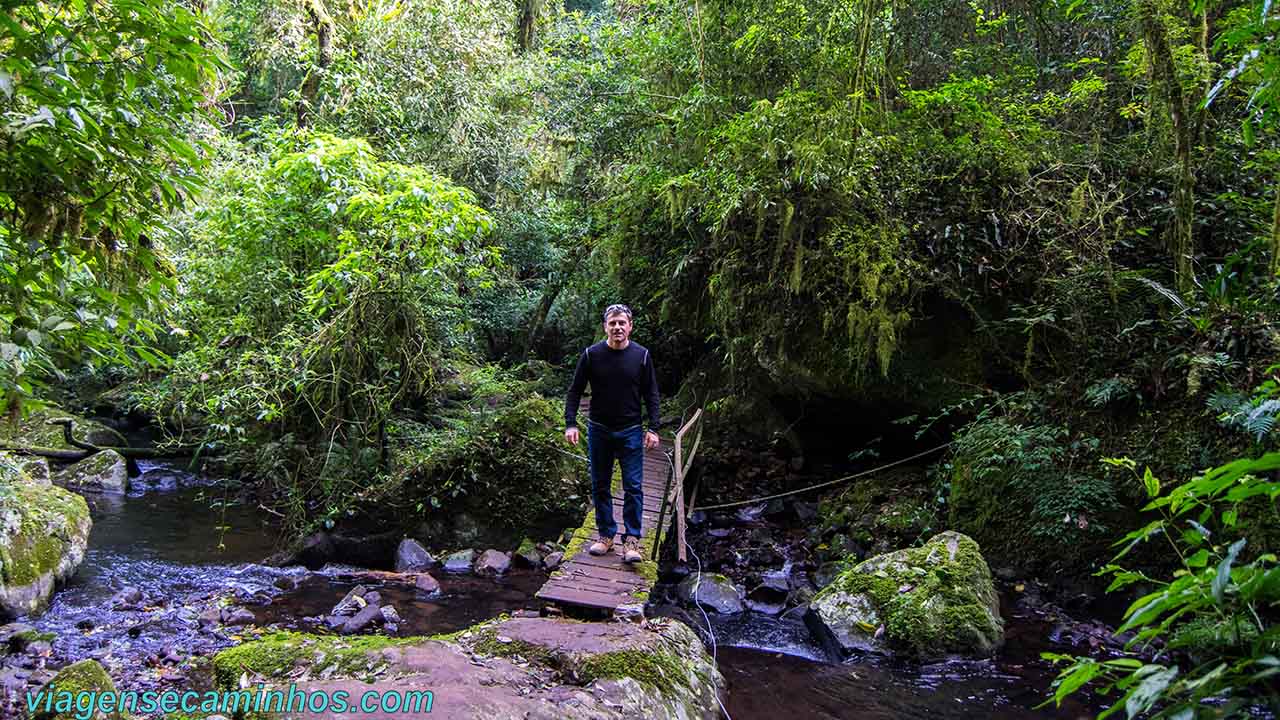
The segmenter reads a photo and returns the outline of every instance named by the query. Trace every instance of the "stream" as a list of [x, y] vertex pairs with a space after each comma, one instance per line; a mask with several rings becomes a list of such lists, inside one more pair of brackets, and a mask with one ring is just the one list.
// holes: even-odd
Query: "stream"
[[[88, 496], [94, 523], [86, 556], [74, 579], [56, 593], [49, 609], [40, 616], [19, 620], [56, 636], [45, 648], [6, 656], [0, 664], [0, 685], [11, 696], [46, 681], [58, 667], [87, 657], [101, 661], [121, 689], [190, 688], [195, 681], [191, 661], [238, 642], [242, 628], [207, 621], [226, 605], [250, 611], [254, 625], [316, 631], [319, 619], [355, 585], [354, 568], [328, 566], [315, 573], [300, 567], [274, 568], [257, 563], [276, 549], [271, 517], [245, 505], [223, 504], [223, 491], [212, 480], [160, 463], [142, 463], [128, 496]], [[727, 686], [721, 697], [734, 720], [788, 716], [808, 718], [1018, 718], [1091, 716], [1097, 710], [1078, 704], [1037, 710], [1054, 673], [1038, 653], [1076, 649], [1048, 617], [1011, 599], [1004, 604], [1009, 640], [995, 660], [912, 664], [876, 659], [829, 664], [799, 619], [779, 619], [755, 611], [733, 616], [686, 615], [685, 620], [711, 627], [717, 641], [716, 652]], [[541, 571], [513, 570], [497, 579], [432, 572], [441, 584], [441, 593], [424, 598], [409, 587], [382, 586], [378, 589], [402, 616], [396, 635], [420, 635], [454, 631], [507, 611], [537, 607], [533, 595], [547, 576]], [[686, 612], [669, 605], [656, 608], [659, 614]]]

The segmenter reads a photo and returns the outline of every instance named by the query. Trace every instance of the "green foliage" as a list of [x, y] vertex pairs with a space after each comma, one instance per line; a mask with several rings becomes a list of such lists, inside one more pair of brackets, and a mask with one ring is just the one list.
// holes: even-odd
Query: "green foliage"
[[445, 426], [434, 431], [417, 423], [400, 420], [388, 427], [394, 456], [388, 472], [369, 488], [360, 492], [360, 501], [383, 508], [396, 508], [410, 518], [450, 517], [464, 510], [483, 514], [492, 527], [507, 529], [525, 528], [549, 517], [562, 517], [579, 509], [586, 494], [586, 472], [575, 459], [562, 452], [562, 405], [530, 393], [520, 383], [500, 382], [475, 389], [475, 399], [465, 411], [445, 415]]
[[1261, 445], [1266, 444], [1265, 439], [1274, 435], [1280, 415], [1280, 384], [1276, 375], [1280, 370], [1280, 365], [1274, 365], [1266, 370], [1270, 377], [1254, 389], [1252, 396], [1230, 391], [1214, 393], [1208, 400], [1208, 408], [1215, 413], [1222, 424], [1250, 435]]
[[[286, 133], [266, 138], [266, 151], [259, 155], [230, 156], [211, 200], [192, 217], [187, 244], [179, 252], [178, 263], [186, 292], [177, 311], [188, 337], [171, 373], [145, 393], [144, 403], [180, 424], [194, 419], [208, 438], [248, 453], [264, 434], [298, 444], [296, 457], [280, 446], [256, 448], [258, 469], [288, 497], [297, 490], [296, 477], [305, 469], [318, 474], [320, 505], [350, 494], [350, 485], [377, 468], [384, 425], [396, 408], [412, 407], [431, 394], [451, 350], [466, 342], [460, 296], [485, 283], [498, 254], [484, 243], [491, 221], [467, 192], [418, 167], [380, 161], [366, 142], [317, 133]], [[301, 498], [293, 496], [293, 521], [307, 514]]]
[[169, 223], [165, 213], [181, 205], [200, 186], [201, 144], [193, 135], [193, 125], [207, 110], [216, 71], [222, 66], [201, 15], [184, 5], [152, 0], [73, 1], [57, 3], [30, 0], [7, 4], [0, 12], [0, 286], [0, 392], [6, 405], [30, 396], [35, 386], [69, 366], [94, 367], [110, 363], [163, 365], [166, 358], [150, 349], [160, 326], [152, 312], [170, 274], [157, 246]]
[[1089, 403], [1095, 407], [1101, 408], [1133, 395], [1135, 388], [1134, 382], [1130, 379], [1125, 377], [1113, 377], [1101, 380], [1086, 388], [1084, 396]]
[[[1071, 663], [1054, 682], [1056, 704], [1089, 684], [1099, 684], [1098, 693], [1119, 695], [1099, 719], [1124, 710], [1128, 717], [1179, 718], [1228, 717], [1258, 703], [1274, 705], [1274, 678], [1280, 671], [1280, 628], [1275, 627], [1271, 613], [1280, 597], [1280, 563], [1267, 546], [1250, 551], [1246, 538], [1240, 538], [1240, 514], [1246, 505], [1264, 503], [1271, 523], [1277, 520], [1275, 501], [1280, 495], [1280, 483], [1266, 476], [1280, 468], [1280, 453], [1271, 453], [1256, 459], [1241, 459], [1213, 469], [1164, 493], [1149, 468], [1141, 478], [1151, 500], [1145, 509], [1159, 513], [1159, 517], [1118, 541], [1125, 546], [1100, 573], [1113, 577], [1109, 592], [1140, 583], [1156, 588], [1132, 602], [1117, 633], [1132, 632], [1125, 649], [1146, 653], [1103, 661], [1048, 653], [1046, 659]], [[1116, 565], [1135, 545], [1164, 540], [1178, 569], [1166, 580]], [[1109, 461], [1136, 473], [1136, 465], [1129, 459]]]
[[1015, 421], [1011, 416], [978, 419], [957, 434], [949, 467], [950, 486], [949, 505], [951, 526], [974, 537], [987, 551], [1004, 557], [1033, 558], [1049, 562], [1060, 569], [1080, 570], [1081, 566], [1092, 562], [1096, 550], [1110, 539], [1112, 515], [1118, 508], [1117, 492], [1108, 478], [1089, 471], [1100, 442], [1096, 438], [1071, 433], [1064, 427]]

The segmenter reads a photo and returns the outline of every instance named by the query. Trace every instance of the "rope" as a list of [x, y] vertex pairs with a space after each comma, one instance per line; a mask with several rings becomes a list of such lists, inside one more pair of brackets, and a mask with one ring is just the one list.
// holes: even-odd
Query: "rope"
[[[686, 539], [685, 546], [694, 557], [697, 567], [697, 571], [691, 596], [695, 605], [701, 613], [705, 624], [707, 633], [711, 646], [713, 666], [718, 670], [718, 646], [714, 632], [708, 616], [698, 597], [698, 591], [701, 583], [702, 567], [700, 558], [694, 550], [691, 544]], [[720, 696], [719, 687], [713, 685], [713, 693], [721, 711], [726, 720], [732, 719]], [[672, 455], [668, 453], [664, 454], [673, 474], [674, 474], [674, 463]]]
[[795, 490], [745, 500], [714, 505], [703, 505], [697, 509], [704, 511], [729, 508], [756, 503], [797, 494], [838, 484], [861, 477], [876, 473], [890, 468], [908, 462], [944, 449], [953, 444], [951, 441], [942, 445], [884, 465], [837, 479]]

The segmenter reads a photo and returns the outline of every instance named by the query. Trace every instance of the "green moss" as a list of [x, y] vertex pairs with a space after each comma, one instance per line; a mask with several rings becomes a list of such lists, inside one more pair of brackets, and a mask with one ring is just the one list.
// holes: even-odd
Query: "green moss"
[[886, 640], [896, 649], [920, 656], [935, 655], [940, 652], [994, 647], [999, 644], [1002, 628], [992, 613], [997, 604], [989, 572], [977, 544], [966, 536], [949, 532], [937, 536], [921, 547], [901, 550], [869, 559], [846, 571], [816, 596], [814, 602], [842, 603], [839, 597], [865, 596], [869, 598], [877, 616], [884, 620]]
[[520, 640], [508, 638], [506, 642], [498, 639], [498, 632], [494, 629], [490, 628], [481, 631], [471, 645], [471, 650], [476, 653], [488, 657], [499, 657], [508, 658], [518, 656], [526, 660], [550, 667], [554, 666], [552, 649]]
[[379, 669], [379, 662], [370, 656], [387, 648], [406, 646], [423, 641], [420, 637], [396, 638], [377, 636], [334, 637], [284, 631], [268, 634], [258, 639], [219, 652], [214, 658], [215, 679], [218, 686], [224, 688], [236, 688], [241, 674], [247, 670], [269, 677], [278, 676], [301, 664], [313, 665], [323, 669], [333, 667], [335, 674], [342, 676], [354, 676], [372, 673]]
[[[115, 691], [115, 687], [107, 673], [96, 660], [86, 659], [64, 667], [56, 674], [47, 687], [52, 690], [59, 693], [66, 691], [74, 696], [82, 692], [98, 693]], [[32, 715], [31, 720], [73, 720], [75, 713], [37, 712]], [[121, 714], [113, 713], [109, 718], [118, 718]]]
[[684, 692], [690, 691], [688, 674], [685, 669], [685, 662], [675, 655], [661, 650], [651, 649], [633, 649], [597, 654], [581, 659], [573, 669], [575, 677], [584, 685], [599, 679], [617, 679], [628, 677], [653, 686], [665, 695], [677, 690]]
[[23, 645], [27, 645], [39, 641], [51, 642], [57, 638], [56, 633], [50, 632], [43, 632], [33, 629], [16, 633], [12, 636], [12, 640], [16, 640]]
[[83, 440], [88, 439], [90, 435], [101, 444], [125, 445], [125, 439], [119, 433], [100, 423], [81, 418], [54, 405], [50, 405], [33, 410], [25, 417], [15, 421], [7, 418], [0, 418], [0, 443], [18, 446], [62, 450], [76, 449], [64, 442], [62, 426], [46, 424], [49, 419], [68, 418], [74, 419], [73, 432], [76, 438]]
[[13, 487], [11, 493], [0, 497], [0, 512], [16, 512], [20, 517], [18, 532], [7, 538], [0, 538], [0, 576], [6, 586], [20, 586], [30, 584], [58, 567], [69, 544], [76, 536], [87, 530], [90, 523], [88, 505], [81, 496], [55, 486], [24, 482]]

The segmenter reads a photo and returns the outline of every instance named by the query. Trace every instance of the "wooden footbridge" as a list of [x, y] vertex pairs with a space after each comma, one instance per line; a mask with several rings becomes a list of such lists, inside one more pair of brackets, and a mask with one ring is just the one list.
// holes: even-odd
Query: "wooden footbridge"
[[[615, 472], [613, 484], [613, 506], [620, 532], [615, 538], [615, 549], [603, 556], [592, 556], [586, 548], [597, 539], [593, 507], [588, 509], [584, 522], [574, 533], [561, 564], [535, 596], [539, 599], [561, 605], [613, 611], [623, 606], [641, 606], [646, 601], [657, 574], [657, 553], [662, 537], [675, 518], [677, 554], [681, 561], [685, 560], [685, 519], [692, 508], [686, 508], [683, 487], [700, 439], [702, 412], [700, 408], [676, 433], [672, 440], [662, 439], [659, 448], [644, 450], [642, 486], [644, 501], [643, 509], [641, 550], [646, 560], [633, 566], [622, 563], [622, 521], [623, 495], [619, 473]], [[697, 426], [691, 447], [687, 444], [686, 435]], [[589, 410], [589, 404], [584, 401], [583, 410]]]

